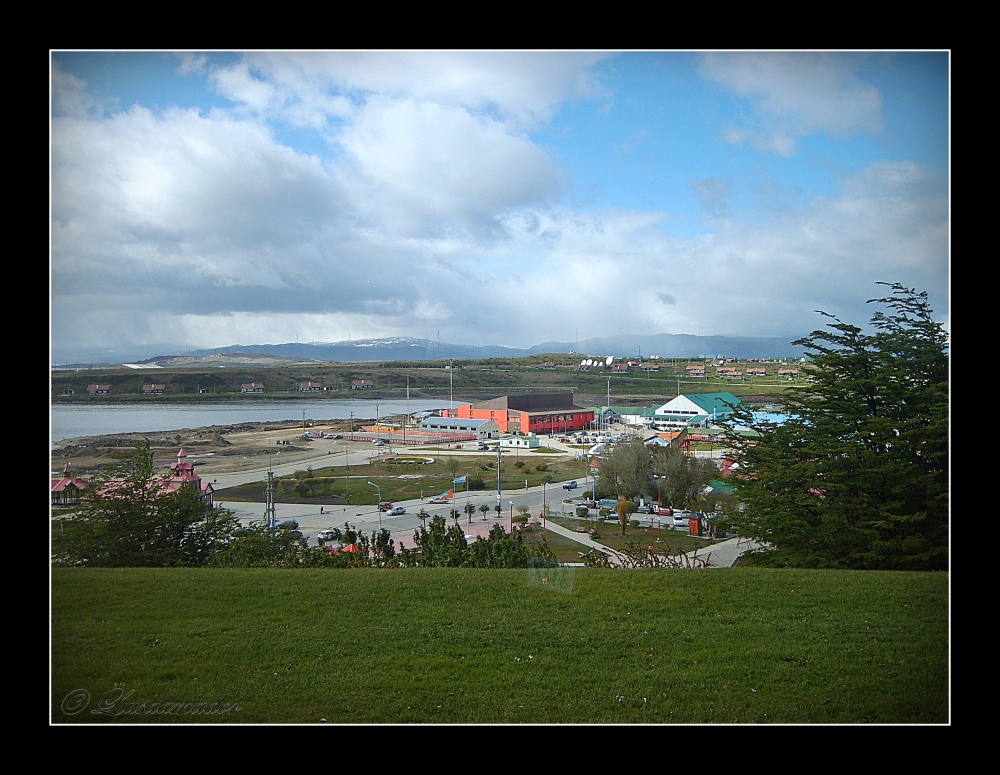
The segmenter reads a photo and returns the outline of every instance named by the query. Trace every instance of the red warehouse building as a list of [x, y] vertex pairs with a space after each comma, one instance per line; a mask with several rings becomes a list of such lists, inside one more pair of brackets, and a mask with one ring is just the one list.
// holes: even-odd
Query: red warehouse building
[[553, 434], [587, 429], [594, 418], [593, 411], [574, 405], [572, 393], [524, 394], [500, 397], [482, 402], [460, 406], [451, 411], [443, 409], [442, 416], [471, 419], [491, 420], [498, 425], [502, 433], [518, 433]]

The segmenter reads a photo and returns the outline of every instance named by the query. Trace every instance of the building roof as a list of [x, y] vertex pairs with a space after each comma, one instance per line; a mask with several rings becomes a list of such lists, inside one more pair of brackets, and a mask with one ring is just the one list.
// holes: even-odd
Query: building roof
[[85, 490], [88, 484], [87, 480], [77, 479], [72, 476], [69, 461], [65, 465], [62, 478], [51, 480], [51, 492], [61, 492], [70, 487], [74, 487], [80, 490]]
[[733, 406], [738, 406], [741, 402], [737, 397], [728, 392], [718, 392], [714, 393], [702, 393], [682, 394], [688, 399], [706, 411], [704, 412], [709, 415], [716, 413], [731, 412]]
[[514, 410], [531, 413], [536, 413], [576, 411], [584, 411], [584, 407], [579, 407], [573, 403], [573, 393], [541, 393], [539, 394], [517, 394], [495, 398], [471, 404], [471, 408], [475, 410]]

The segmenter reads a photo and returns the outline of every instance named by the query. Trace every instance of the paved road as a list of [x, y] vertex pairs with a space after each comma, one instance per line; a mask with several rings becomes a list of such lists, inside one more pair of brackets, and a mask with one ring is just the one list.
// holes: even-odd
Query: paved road
[[[519, 505], [528, 505], [531, 516], [537, 516], [541, 511], [544, 499], [552, 513], [559, 514], [563, 509], [571, 514], [574, 506], [562, 503], [565, 492], [556, 484], [503, 492], [503, 516], [498, 520], [494, 510], [497, 500], [496, 490], [459, 492], [453, 503], [444, 505], [431, 504], [426, 500], [395, 501], [394, 505], [405, 506], [407, 514], [391, 517], [378, 513], [375, 506], [352, 506], [317, 504], [275, 504], [278, 521], [293, 519], [297, 520], [304, 535], [312, 539], [319, 530], [342, 526], [346, 521], [367, 532], [378, 530], [380, 525], [389, 530], [398, 547], [401, 542], [412, 547], [412, 534], [422, 523], [416, 515], [423, 507], [430, 516], [440, 515], [448, 518], [452, 509], [458, 509], [461, 515], [459, 522], [466, 534], [485, 537], [493, 525], [499, 523], [509, 529], [512, 506], [515, 516]], [[218, 505], [231, 509], [243, 522], [263, 519], [264, 504], [218, 501]], [[595, 545], [589, 539], [572, 531], [549, 524], [548, 528], [588, 546]], [[477, 511], [471, 519], [464, 513], [465, 503], [472, 503], [477, 509], [483, 503], [492, 509], [486, 519]]]

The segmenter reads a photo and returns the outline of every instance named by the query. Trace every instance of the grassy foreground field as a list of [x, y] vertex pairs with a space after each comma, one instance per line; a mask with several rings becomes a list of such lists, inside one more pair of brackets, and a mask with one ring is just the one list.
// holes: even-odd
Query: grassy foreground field
[[52, 721], [59, 723], [206, 723], [577, 722], [841, 722], [948, 722], [948, 574], [751, 569], [701, 571], [557, 569], [493, 570], [420, 568], [407, 570], [53, 569], [52, 574]]

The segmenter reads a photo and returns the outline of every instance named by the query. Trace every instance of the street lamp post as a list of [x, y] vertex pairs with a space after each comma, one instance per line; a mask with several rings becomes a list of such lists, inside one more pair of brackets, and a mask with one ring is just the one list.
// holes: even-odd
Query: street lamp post
[[513, 501], [509, 501], [510, 509], [510, 517], [511, 523], [510, 521], [511, 526], [510, 531], [511, 529], [511, 537], [513, 534], [513, 505], [514, 507]]
[[345, 458], [346, 474], [345, 478], [346, 484], [346, 502], [349, 503], [349, 479], [350, 475], [349, 462], [349, 452], [348, 454], [349, 445], [345, 443], [344, 446]]
[[498, 519], [502, 518], [502, 496], [501, 473], [501, 447], [498, 443], [497, 450], [498, 454], [497, 471], [497, 503], [496, 510]]
[[377, 491], [378, 503], [377, 509], [378, 508], [379, 525], [380, 533], [382, 528], [381, 517], [382, 512], [381, 507], [381, 499], [380, 488], [378, 485], [368, 481], [368, 484], [376, 488]]

